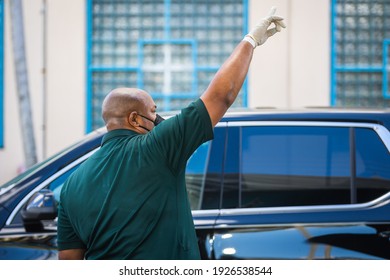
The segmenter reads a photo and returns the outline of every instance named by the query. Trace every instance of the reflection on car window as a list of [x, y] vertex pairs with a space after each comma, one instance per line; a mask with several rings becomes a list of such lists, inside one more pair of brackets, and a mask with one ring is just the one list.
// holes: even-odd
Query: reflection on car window
[[53, 193], [56, 201], [58, 204], [60, 197], [60, 193], [63, 185], [67, 178], [78, 168], [80, 164], [79, 164], [69, 170], [57, 178], [49, 184], [47, 188], [51, 190]]
[[214, 139], [203, 144], [199, 147], [188, 161], [186, 169], [186, 180], [188, 196], [192, 210], [216, 209], [220, 209], [221, 188], [223, 180], [222, 176], [223, 166], [223, 159], [225, 151], [226, 127], [216, 127], [214, 130]]
[[186, 181], [187, 191], [192, 211], [193, 210], [199, 210], [201, 207], [201, 196], [203, 193], [205, 177], [207, 165], [206, 166], [210, 145], [210, 140], [209, 142], [203, 143], [193, 154], [190, 158], [187, 163], [186, 172]]
[[243, 127], [241, 133], [241, 151], [242, 155], [241, 162], [241, 207], [259, 207], [282, 206], [311, 205], [338, 204], [350, 203], [350, 175], [349, 128], [323, 127], [290, 127], [277, 126], [273, 127]]
[[241, 128], [237, 127], [231, 127], [228, 132], [228, 143], [225, 158], [224, 170], [223, 191], [223, 197], [222, 208], [236, 208], [241, 207], [240, 192], [240, 145], [241, 137], [240, 139]]
[[379, 197], [389, 192], [390, 190], [390, 155], [385, 146], [375, 131], [371, 129], [357, 128], [356, 131], [356, 175], [357, 197], [357, 202], [360, 203], [370, 201]]

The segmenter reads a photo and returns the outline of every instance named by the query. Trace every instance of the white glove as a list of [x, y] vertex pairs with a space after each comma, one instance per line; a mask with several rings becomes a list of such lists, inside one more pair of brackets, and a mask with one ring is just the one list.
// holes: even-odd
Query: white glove
[[[253, 29], [245, 36], [243, 40], [250, 42], [254, 48], [265, 43], [267, 39], [276, 33], [281, 31], [281, 29], [286, 27], [283, 21], [282, 17], [274, 15], [276, 11], [276, 7], [272, 7], [268, 16], [259, 21]], [[269, 28], [272, 23], [274, 23], [275, 27]]]

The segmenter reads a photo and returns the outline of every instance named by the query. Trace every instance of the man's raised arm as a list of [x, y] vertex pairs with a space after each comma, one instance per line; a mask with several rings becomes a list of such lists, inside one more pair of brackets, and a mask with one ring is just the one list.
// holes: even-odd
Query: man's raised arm
[[282, 17], [274, 15], [276, 10], [273, 6], [269, 15], [258, 22], [256, 26], [250, 31], [238, 45], [229, 57], [224, 63], [219, 70], [204, 93], [200, 97], [204, 103], [210, 116], [213, 127], [217, 124], [235, 100], [241, 88], [247, 74], [251, 62], [254, 49], [258, 46], [263, 44], [271, 36], [285, 28]]

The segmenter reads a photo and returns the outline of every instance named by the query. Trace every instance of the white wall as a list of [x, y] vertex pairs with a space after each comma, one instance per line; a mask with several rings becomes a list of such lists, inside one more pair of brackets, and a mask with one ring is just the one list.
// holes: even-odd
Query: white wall
[[[47, 78], [45, 82], [43, 73], [44, 50], [43, 33], [43, 0], [23, 0], [23, 7], [26, 56], [28, 71], [29, 90], [31, 103], [38, 160], [41, 160], [64, 148], [83, 136], [85, 131], [85, 63], [85, 1], [75, 0], [60, 1], [56, 0], [47, 0], [47, 39], [46, 44]], [[13, 55], [10, 18], [10, 0], [4, 0], [4, 7], [5, 18], [4, 41], [4, 148], [0, 149], [0, 185], [16, 175], [24, 166], [24, 155], [20, 123]], [[46, 83], [47, 101], [46, 106], [47, 110], [46, 149], [45, 155], [42, 146], [44, 140], [43, 119], [44, 102], [43, 95], [45, 83]]]
[[47, 145], [48, 153], [51, 154], [69, 145], [82, 137], [85, 133], [85, 120], [86, 116], [85, 109], [86, 87], [86, 59], [85, 55], [86, 49], [86, 29], [85, 25], [86, 21], [85, 16], [86, 1], [74, 0], [59, 1], [57, 0], [50, 0], [48, 3], [48, 36], [47, 48], [48, 72], [47, 88], [48, 96], [48, 134]]
[[249, 107], [267, 107], [290, 108], [309, 106], [328, 106], [330, 101], [330, 0], [318, 0], [314, 1], [306, 0], [261, 0], [250, 0], [249, 29], [268, 12], [271, 6], [277, 6], [276, 14], [284, 16], [287, 28], [256, 49], [248, 78]]
[[[9, 1], [4, 1], [5, 26], [4, 31], [4, 130], [4, 148], [0, 150], [0, 179], [2, 181], [15, 175], [17, 171], [23, 169], [24, 156], [21, 132], [21, 125], [19, 116], [18, 95], [16, 85], [13, 50], [13, 43], [11, 37], [11, 26], [10, 22], [11, 18]], [[32, 112], [32, 118], [34, 124], [36, 143], [41, 141], [40, 125], [42, 116], [42, 111], [40, 90], [42, 86], [41, 72], [40, 53], [42, 48], [41, 31], [41, 24], [39, 16], [40, 12], [39, 0], [33, 0], [31, 1], [24, 1], [24, 28], [26, 47], [26, 60], [28, 71], [29, 89]], [[40, 146], [37, 144], [37, 152], [40, 153]]]

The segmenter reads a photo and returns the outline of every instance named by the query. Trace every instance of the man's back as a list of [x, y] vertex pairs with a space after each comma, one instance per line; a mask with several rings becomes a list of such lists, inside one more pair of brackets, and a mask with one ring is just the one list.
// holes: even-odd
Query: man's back
[[[183, 110], [184, 114], [172, 118], [148, 134], [140, 135], [130, 130], [114, 130], [107, 133], [102, 142], [102, 147], [71, 176], [64, 186], [61, 196], [61, 203], [67, 211], [63, 217], [70, 217], [69, 222], [78, 236], [68, 236], [64, 241], [74, 239], [72, 246], [86, 246], [86, 258], [97, 259], [198, 259], [199, 255], [190, 208], [187, 197], [184, 178], [186, 161], [196, 147], [213, 136], [209, 118], [202, 103], [198, 101], [197, 107], [201, 108], [201, 114], [194, 108]], [[59, 234], [59, 243], [67, 249], [67, 244], [61, 240], [63, 236]], [[208, 121], [209, 130], [205, 133], [204, 128]]]

